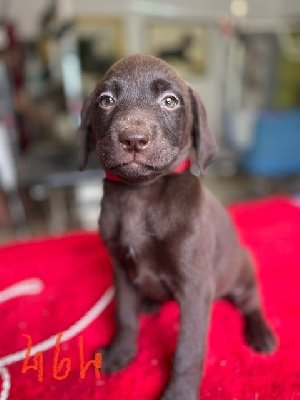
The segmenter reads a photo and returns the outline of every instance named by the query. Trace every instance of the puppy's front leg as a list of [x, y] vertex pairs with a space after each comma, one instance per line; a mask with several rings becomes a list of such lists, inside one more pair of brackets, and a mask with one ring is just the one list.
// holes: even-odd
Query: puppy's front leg
[[100, 350], [102, 357], [102, 364], [103, 370], [107, 373], [115, 372], [125, 367], [136, 355], [136, 344], [138, 324], [138, 316], [139, 298], [136, 289], [129, 280], [123, 268], [119, 264], [117, 260], [113, 260], [114, 268], [114, 281], [116, 289], [116, 331], [115, 336], [111, 344]]
[[199, 400], [199, 388], [205, 354], [206, 342], [206, 335], [208, 327], [212, 297], [212, 290], [208, 282], [197, 283], [192, 279], [185, 283], [182, 291], [176, 295], [176, 300], [178, 301], [180, 309], [180, 329], [177, 347], [174, 357], [173, 368], [169, 384], [161, 400]]

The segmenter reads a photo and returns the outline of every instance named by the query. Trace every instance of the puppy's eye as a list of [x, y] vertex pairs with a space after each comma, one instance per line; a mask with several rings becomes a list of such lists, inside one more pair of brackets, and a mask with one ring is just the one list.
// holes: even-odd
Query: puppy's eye
[[112, 107], [115, 103], [115, 100], [111, 97], [107, 95], [104, 95], [100, 97], [100, 105], [104, 108], [108, 108]]
[[178, 100], [175, 96], [169, 96], [165, 97], [162, 101], [162, 105], [167, 108], [174, 108], [177, 104], [178, 106], [179, 101]]

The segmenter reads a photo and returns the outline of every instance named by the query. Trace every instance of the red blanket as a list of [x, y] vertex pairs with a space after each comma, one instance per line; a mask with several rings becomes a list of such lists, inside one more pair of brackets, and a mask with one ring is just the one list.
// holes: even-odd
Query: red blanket
[[[91, 233], [77, 233], [62, 237], [46, 239], [11, 245], [0, 249], [0, 322], [0, 400], [75, 399], [96, 399], [117, 400], [158, 399], [168, 379], [179, 325], [179, 313], [177, 305], [173, 302], [166, 303], [156, 315], [141, 315], [138, 356], [124, 371], [110, 376], [101, 375], [97, 377], [92, 363], [94, 350], [110, 342], [114, 330], [112, 292], [106, 290], [112, 285], [111, 266], [107, 252], [97, 234]], [[237, 310], [224, 302], [217, 302], [214, 307], [209, 338], [205, 369], [201, 392], [203, 400], [300, 400], [300, 256], [300, 208], [289, 199], [277, 198], [239, 204], [230, 207], [230, 212], [239, 231], [241, 240], [252, 252], [256, 260], [265, 313], [280, 343], [278, 351], [274, 355], [266, 356], [254, 353], [245, 343], [242, 334], [242, 320]]]

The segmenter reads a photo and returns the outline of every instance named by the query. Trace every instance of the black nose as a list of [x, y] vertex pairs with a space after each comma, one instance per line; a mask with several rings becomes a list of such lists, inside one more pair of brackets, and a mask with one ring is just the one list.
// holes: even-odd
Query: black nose
[[119, 135], [119, 139], [120, 143], [122, 143], [124, 149], [129, 152], [134, 152], [132, 151], [140, 152], [142, 151], [148, 146], [149, 142], [149, 137], [147, 133], [135, 133], [124, 131]]

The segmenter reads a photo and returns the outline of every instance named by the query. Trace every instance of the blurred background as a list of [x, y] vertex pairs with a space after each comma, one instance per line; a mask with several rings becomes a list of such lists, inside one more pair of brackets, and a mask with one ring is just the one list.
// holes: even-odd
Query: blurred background
[[136, 53], [153, 54], [170, 63], [200, 94], [206, 106], [210, 126], [219, 143], [220, 151], [204, 182], [224, 204], [236, 201], [279, 193], [297, 196], [300, 190], [300, 0], [109, 0], [0, 0], [0, 244], [16, 239], [57, 233], [77, 229], [96, 229], [104, 174], [94, 154], [84, 172], [77, 172], [77, 131], [82, 103], [108, 68], [121, 57]]

